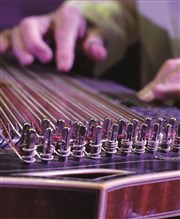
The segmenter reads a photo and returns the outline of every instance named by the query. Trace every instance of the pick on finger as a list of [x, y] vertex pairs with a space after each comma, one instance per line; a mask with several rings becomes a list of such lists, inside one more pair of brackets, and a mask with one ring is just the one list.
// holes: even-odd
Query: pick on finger
[[83, 44], [83, 50], [86, 55], [90, 58], [96, 61], [100, 61], [104, 60], [107, 56], [107, 50], [104, 45], [102, 37], [95, 29], [91, 29], [93, 30], [89, 30]]

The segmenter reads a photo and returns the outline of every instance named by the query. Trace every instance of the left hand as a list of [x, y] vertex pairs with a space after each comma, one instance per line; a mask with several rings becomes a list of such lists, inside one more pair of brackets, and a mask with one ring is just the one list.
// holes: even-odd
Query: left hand
[[54, 54], [52, 50], [44, 38], [49, 32], [53, 32], [56, 47], [55, 56], [56, 63], [58, 71], [66, 72], [70, 71], [74, 63], [75, 57], [75, 52], [76, 44], [77, 40], [82, 39], [82, 50], [85, 55], [91, 59], [95, 61], [100, 61], [105, 59], [107, 55], [107, 51], [104, 45], [103, 38], [101, 31], [98, 27], [94, 26], [88, 24], [84, 15], [80, 10], [73, 6], [63, 3], [58, 9], [51, 13], [37, 16], [33, 16], [24, 18], [20, 23], [11, 29], [7, 29], [1, 32], [0, 33], [0, 53], [5, 53], [9, 49], [11, 49], [13, 53], [18, 60], [22, 65], [29, 65], [33, 63], [34, 59], [38, 59], [41, 63], [46, 63], [52, 60]]
[[180, 58], [176, 58], [178, 59], [170, 59], [166, 61], [160, 69], [155, 78], [155, 79], [146, 86], [140, 91], [137, 93], [138, 98], [144, 101], [149, 102], [155, 100], [159, 100], [176, 99], [180, 99]]

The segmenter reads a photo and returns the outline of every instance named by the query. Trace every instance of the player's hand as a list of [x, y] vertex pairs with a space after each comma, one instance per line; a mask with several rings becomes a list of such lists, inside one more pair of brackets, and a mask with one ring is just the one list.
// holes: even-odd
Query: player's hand
[[149, 102], [155, 100], [177, 99], [180, 99], [180, 58], [176, 58], [178, 59], [171, 59], [166, 61], [161, 68], [158, 73], [154, 80], [151, 82], [144, 88], [138, 93], [138, 97], [143, 100]]
[[[50, 14], [38, 16], [28, 17], [22, 20], [19, 24], [11, 29], [5, 30], [0, 33], [0, 52], [3, 53], [10, 49], [12, 50], [14, 54], [21, 64], [28, 65], [33, 63], [34, 59], [38, 59], [41, 63], [46, 63], [52, 60], [53, 56], [55, 55], [56, 64], [59, 71], [68, 72], [72, 67], [74, 63], [75, 55], [75, 51], [77, 40], [80, 39], [82, 40], [82, 51], [90, 58], [94, 60], [99, 61], [105, 59], [107, 55], [107, 52], [103, 44], [102, 37], [100, 31], [96, 27], [90, 28], [87, 25], [86, 19], [80, 11], [74, 7], [65, 4], [60, 6], [57, 10]], [[44, 38], [49, 31], [53, 31], [53, 35], [55, 42], [56, 46], [56, 50], [52, 52], [52, 50]]]

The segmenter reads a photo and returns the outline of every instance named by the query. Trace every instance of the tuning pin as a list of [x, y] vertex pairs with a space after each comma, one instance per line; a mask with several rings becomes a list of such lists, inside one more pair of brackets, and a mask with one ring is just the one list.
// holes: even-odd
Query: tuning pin
[[171, 117], [169, 120], [169, 124], [171, 124], [172, 128], [171, 132], [172, 131], [173, 133], [175, 129], [176, 121], [177, 119], [175, 117]]
[[174, 152], [179, 153], [180, 153], [180, 122], [179, 122], [176, 133], [175, 138], [175, 140], [172, 147]]
[[133, 120], [132, 118], [132, 123], [134, 128], [133, 133], [133, 139], [136, 140], [138, 134], [139, 122], [138, 120], [134, 118]]
[[158, 140], [159, 127], [159, 123], [154, 123], [152, 127], [151, 139], [154, 141]]
[[22, 159], [24, 162], [29, 164], [35, 162], [36, 148], [37, 148], [36, 145], [36, 139], [37, 135], [35, 130], [31, 128], [28, 129], [28, 127], [27, 123], [26, 125], [25, 123], [24, 128], [25, 130], [27, 127], [27, 130], [24, 132], [26, 133], [24, 137], [25, 137], [23, 144], [23, 146], [21, 150], [22, 154]]
[[83, 144], [85, 142], [87, 133], [87, 129], [86, 126], [82, 125], [79, 126], [78, 135], [78, 140], [77, 141], [79, 145]]
[[132, 141], [133, 132], [134, 128], [132, 123], [128, 123], [127, 126], [127, 128], [124, 138], [121, 140], [120, 149], [122, 155], [128, 155], [132, 150], [133, 139]]
[[120, 119], [118, 122], [118, 134], [119, 136], [123, 136], [125, 131], [126, 125], [126, 123], [124, 119]]
[[35, 150], [36, 148], [35, 143], [36, 145], [36, 140], [37, 136], [36, 131], [33, 129], [31, 128], [28, 130], [27, 141], [28, 142], [26, 148], [28, 149]]
[[140, 135], [138, 140], [141, 141], [145, 141], [146, 139], [146, 134], [148, 129], [148, 125], [146, 124], [142, 124], [140, 130]]
[[172, 126], [171, 134], [172, 140], [173, 141], [174, 141], [176, 133], [175, 129], [176, 125], [176, 120], [178, 120], [174, 117], [171, 117], [169, 120], [169, 124], [173, 125]]
[[89, 144], [89, 151], [88, 156], [91, 158], [95, 159], [99, 159], [100, 157], [101, 150], [102, 144], [102, 127], [98, 125], [99, 126], [96, 126], [94, 130], [93, 137]]
[[146, 140], [148, 140], [148, 139], [151, 134], [152, 120], [152, 118], [148, 117], [146, 117], [145, 120], [144, 124], [145, 123], [147, 125], [147, 129]]
[[102, 125], [104, 137], [105, 135], [107, 137], [109, 134], [112, 122], [112, 119], [111, 119], [107, 117], [103, 120], [103, 127]]
[[118, 122], [118, 145], [120, 148], [121, 141], [124, 137], [125, 134], [126, 122], [124, 119], [120, 119]]
[[69, 127], [64, 127], [62, 131], [62, 140], [64, 143], [64, 149], [67, 150], [70, 144], [70, 140], [71, 130]]
[[65, 121], [62, 119], [58, 119], [56, 125], [56, 131], [58, 136], [61, 136], [62, 135], [62, 131], [65, 126]]
[[110, 133], [109, 134], [108, 138], [105, 142], [105, 146], [106, 156], [112, 157], [110, 156], [114, 155], [117, 151], [118, 143], [118, 124], [113, 124], [112, 127], [112, 129]]
[[130, 140], [128, 141], [132, 141], [133, 133], [134, 129], [134, 125], [132, 123], [128, 123], [127, 127], [126, 136], [125, 134], [125, 139]]
[[56, 125], [54, 129], [54, 132], [53, 139], [56, 146], [56, 149], [58, 149], [57, 146], [58, 145], [57, 142], [61, 140], [62, 136], [62, 131], [65, 126], [65, 120], [61, 119], [58, 119], [56, 123]]
[[53, 141], [53, 132], [52, 127], [51, 129], [50, 127], [46, 129], [45, 135], [45, 139], [47, 139], [47, 147], [46, 152], [49, 153], [53, 153], [54, 149], [54, 146], [52, 145]]
[[45, 130], [50, 127], [50, 121], [48, 119], [44, 118], [41, 120], [40, 128], [41, 126], [40, 132], [40, 136], [44, 136]]
[[96, 119], [93, 117], [92, 117], [89, 122], [88, 131], [88, 136], [91, 138], [93, 134], [93, 131], [97, 124], [97, 119]]
[[167, 152], [170, 151], [172, 141], [171, 136], [172, 130], [172, 126], [171, 124], [167, 124], [165, 127], [164, 131], [163, 136], [162, 142], [159, 148], [159, 150], [163, 152]]
[[146, 124], [142, 124], [140, 130], [139, 135], [137, 140], [134, 144], [133, 147], [133, 151], [138, 154], [141, 154], [145, 152], [145, 148], [147, 140], [146, 139], [147, 127], [149, 126]]
[[146, 148], [148, 151], [154, 153], [156, 151], [157, 151], [159, 144], [159, 123], [154, 123], [152, 126], [152, 130], [150, 138], [148, 140]]
[[41, 146], [41, 152], [39, 153], [40, 157], [43, 162], [47, 162], [53, 159], [53, 155], [52, 155], [55, 149], [53, 144], [52, 146], [53, 132], [52, 128], [48, 127], [45, 131], [44, 129], [44, 135], [43, 142]]
[[114, 142], [116, 142], [118, 138], [118, 124], [113, 124], [112, 126], [112, 130], [110, 134], [110, 140]]
[[57, 143], [59, 144], [58, 154], [59, 156], [59, 160], [62, 161], [66, 161], [68, 157], [70, 154], [70, 136], [72, 135], [71, 132], [71, 128], [67, 127], [64, 127], [62, 131], [62, 138], [61, 142]]
[[145, 120], [145, 122], [144, 122], [147, 126], [147, 131], [149, 131], [151, 129], [152, 119], [151, 117], [146, 117]]
[[74, 121], [71, 127], [71, 137], [73, 140], [77, 140], [77, 137], [80, 124], [78, 121]]
[[163, 140], [167, 141], [170, 140], [171, 136], [172, 129], [172, 125], [171, 124], [167, 124], [164, 131], [164, 135]]
[[159, 124], [159, 132], [160, 134], [163, 130], [162, 131], [164, 123], [164, 119], [160, 117], [157, 119], [157, 123]]
[[27, 143], [27, 138], [28, 132], [31, 127], [29, 123], [24, 123], [22, 130], [20, 141], [19, 145], [20, 143], [20, 146], [24, 147], [22, 146]]
[[87, 129], [85, 125], [80, 124], [79, 127], [77, 134], [77, 136], [76, 141], [72, 142], [71, 147], [72, 151], [72, 155], [74, 159], [79, 160], [83, 157], [84, 157], [84, 154], [86, 142]]

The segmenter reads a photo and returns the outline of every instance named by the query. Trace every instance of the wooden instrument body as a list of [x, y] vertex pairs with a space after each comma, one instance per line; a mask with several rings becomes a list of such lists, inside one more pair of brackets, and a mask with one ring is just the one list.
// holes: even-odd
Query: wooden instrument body
[[117, 155], [112, 158], [102, 157], [101, 160], [95, 161], [85, 157], [81, 162], [69, 159], [66, 163], [60, 162], [56, 160], [46, 164], [38, 161], [30, 166], [22, 163], [13, 153], [9, 152], [6, 155], [1, 153], [1, 187], [0, 191], [1, 203], [1, 217], [6, 219], [15, 218], [54, 218], [70, 219], [81, 218], [113, 219], [140, 218], [168, 218], [178, 216], [180, 207], [180, 188], [179, 169], [180, 165], [178, 160], [161, 160], [157, 159], [151, 154], [145, 154], [141, 156], [133, 154], [127, 157]]

